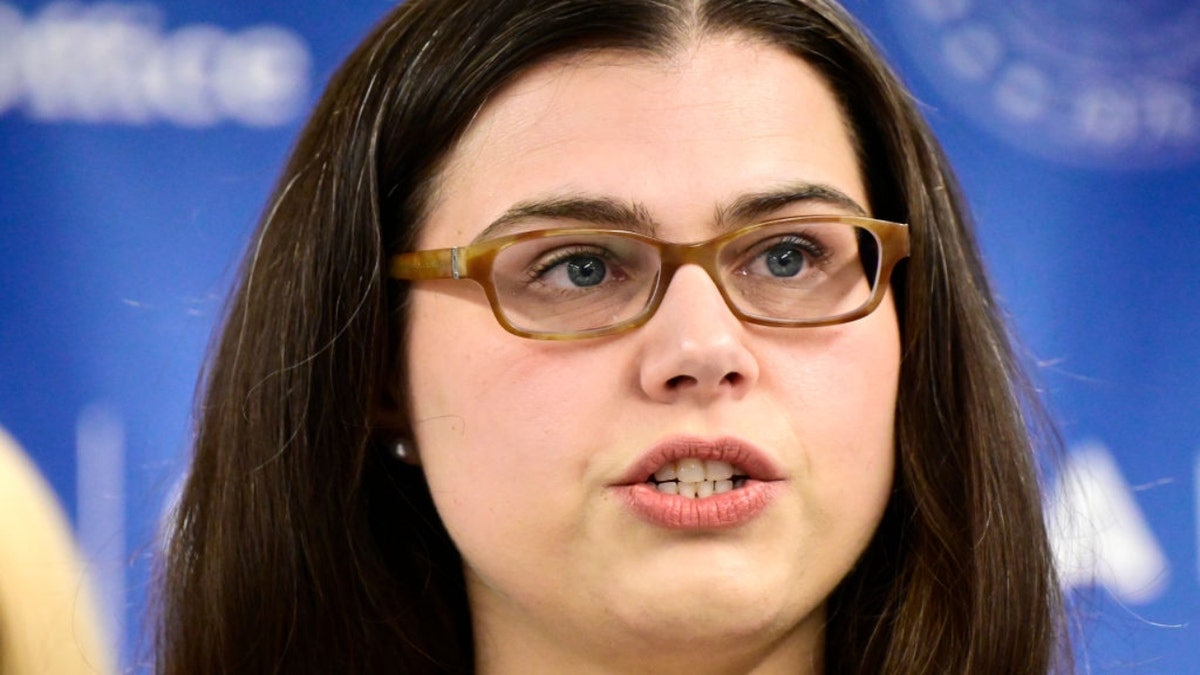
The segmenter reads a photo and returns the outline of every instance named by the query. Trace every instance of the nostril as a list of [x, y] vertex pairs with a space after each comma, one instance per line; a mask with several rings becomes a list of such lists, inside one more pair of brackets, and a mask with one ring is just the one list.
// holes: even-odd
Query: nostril
[[677, 375], [677, 376], [670, 378], [666, 383], [668, 389], [677, 389], [690, 387], [696, 385], [698, 382], [695, 377], [687, 375]]
[[738, 386], [744, 379], [743, 375], [737, 372], [731, 372], [726, 374], [722, 381], [732, 386]]

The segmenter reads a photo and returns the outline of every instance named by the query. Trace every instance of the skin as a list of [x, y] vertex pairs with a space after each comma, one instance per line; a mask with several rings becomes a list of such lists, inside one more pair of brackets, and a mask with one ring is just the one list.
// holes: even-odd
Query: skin
[[[731, 314], [705, 272], [689, 265], [678, 272], [657, 314], [644, 327], [614, 336], [569, 342], [530, 341], [505, 332], [494, 319], [482, 289], [472, 282], [445, 280], [414, 284], [408, 356], [416, 445], [439, 512], [464, 557], [480, 672], [819, 673], [826, 598], [864, 550], [887, 503], [894, 466], [893, 422], [900, 357], [898, 324], [890, 296], [873, 314], [856, 322], [821, 328], [772, 328], [743, 324]], [[709, 239], [722, 228], [714, 214], [740, 197], [802, 182], [840, 190], [869, 213], [865, 188], [843, 117], [826, 84], [811, 67], [780, 49], [737, 36], [706, 37], [667, 58], [604, 52], [558, 59], [530, 70], [493, 97], [448, 158], [419, 245], [424, 249], [468, 244], [512, 205], [534, 199], [582, 195], [642, 206], [657, 224], [657, 237], [681, 242]], [[638, 518], [614, 492], [614, 484], [655, 442], [682, 434], [708, 438], [731, 435], [759, 446], [783, 471], [782, 489], [762, 514], [734, 528], [673, 531]], [[763, 217], [853, 212], [848, 206], [808, 199], [769, 211]], [[565, 224], [540, 220], [521, 224], [522, 229]]]

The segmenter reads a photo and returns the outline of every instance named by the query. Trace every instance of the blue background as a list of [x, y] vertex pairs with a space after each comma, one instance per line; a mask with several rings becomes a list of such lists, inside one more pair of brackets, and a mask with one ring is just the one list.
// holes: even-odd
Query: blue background
[[[999, 294], [1074, 458], [1048, 480], [1050, 510], [1100, 522], [1086, 539], [1108, 572], [1071, 577], [1081, 658], [1093, 672], [1200, 673], [1200, 542], [1200, 79], [1200, 54], [1172, 34], [1200, 35], [1200, 9], [1188, 0], [1059, 0], [1055, 2], [938, 0], [850, 1], [849, 8], [865, 22], [912, 88], [961, 175]], [[231, 113], [188, 124], [151, 110], [138, 119], [68, 110], [49, 117], [33, 103], [36, 85], [12, 75], [32, 58], [27, 37], [68, 4], [0, 1], [0, 421], [34, 458], [71, 514], [113, 623], [125, 668], [136, 669], [145, 642], [142, 621], [158, 524], [185, 466], [196, 376], [239, 257], [303, 116], [336, 65], [392, 3], [159, 1], [153, 5], [73, 5], [84, 29], [99, 27], [104, 9], [140, 7], [138, 22], [165, 43], [202, 23], [233, 37], [269, 25], [286, 32], [301, 49], [300, 106], [280, 120], [248, 122]], [[70, 69], [88, 66], [87, 40], [75, 40], [52, 54]], [[1099, 486], [1100, 501], [1074, 501], [1069, 486]], [[1096, 457], [1111, 459], [1117, 473], [1105, 473]], [[1095, 133], [1071, 136], [1074, 122]], [[1023, 107], [1012, 108], [1012, 83]], [[1154, 97], [1166, 85], [1173, 97]]]

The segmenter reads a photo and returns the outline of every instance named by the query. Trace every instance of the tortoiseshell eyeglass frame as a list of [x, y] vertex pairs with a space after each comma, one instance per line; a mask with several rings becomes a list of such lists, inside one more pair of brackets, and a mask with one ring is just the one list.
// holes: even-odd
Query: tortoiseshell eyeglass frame
[[[644, 324], [655, 314], [676, 271], [684, 265], [693, 264], [703, 268], [715, 283], [731, 312], [741, 320], [753, 324], [787, 327], [819, 327], [850, 322], [868, 315], [878, 307], [888, 289], [891, 274], [896, 264], [910, 254], [909, 227], [904, 224], [863, 217], [837, 215], [776, 218], [737, 229], [707, 241], [683, 244], [668, 242], [627, 230], [586, 228], [558, 228], [535, 230], [499, 237], [465, 246], [397, 254], [390, 257], [389, 274], [392, 279], [415, 281], [441, 279], [472, 280], [484, 289], [495, 318], [505, 330], [517, 336], [545, 340], [571, 340], [605, 336], [631, 330]], [[661, 260], [661, 269], [657, 283], [642, 310], [635, 315], [611, 325], [571, 332], [533, 331], [512, 324], [506, 316], [492, 280], [492, 270], [495, 259], [502, 250], [518, 242], [560, 235], [569, 233], [589, 236], [610, 235], [639, 241], [656, 248]], [[878, 241], [880, 252], [870, 296], [863, 304], [852, 310], [828, 317], [797, 320], [758, 316], [745, 313], [731, 299], [722, 280], [718, 254], [726, 243], [760, 229], [786, 224], [804, 225], [810, 223], [843, 223], [867, 231]]]

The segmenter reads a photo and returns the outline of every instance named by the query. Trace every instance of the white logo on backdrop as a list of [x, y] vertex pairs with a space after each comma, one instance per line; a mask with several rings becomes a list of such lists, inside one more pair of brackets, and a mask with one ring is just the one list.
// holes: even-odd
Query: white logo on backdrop
[[1180, 165], [1200, 156], [1200, 3], [1187, 0], [904, 0], [890, 3], [905, 44], [945, 100], [1012, 145], [1053, 160], [1090, 167], [1129, 168]]
[[1148, 525], [1131, 488], [1108, 449], [1099, 443], [1091, 443], [1073, 449], [1048, 500], [1048, 525], [1062, 582], [1065, 587], [1101, 586], [1122, 602], [1134, 604], [1147, 604], [1162, 596], [1170, 577], [1170, 567], [1161, 546]]
[[113, 637], [118, 639], [124, 635], [128, 587], [126, 578], [127, 544], [127, 527], [125, 513], [128, 493], [126, 480], [127, 462], [125, 425], [119, 414], [110, 406], [94, 402], [79, 413], [76, 423], [76, 480], [77, 536], [95, 586], [101, 610]]
[[312, 57], [305, 42], [291, 30], [266, 24], [233, 33], [209, 24], [193, 24], [168, 32], [163, 29], [163, 14], [153, 6], [106, 3], [91, 5], [55, 1], [28, 18], [8, 4], [0, 3], [0, 114], [21, 109], [33, 120], [133, 124], [163, 121], [189, 127], [205, 127], [227, 120], [253, 126], [276, 126], [296, 119], [307, 102]]

